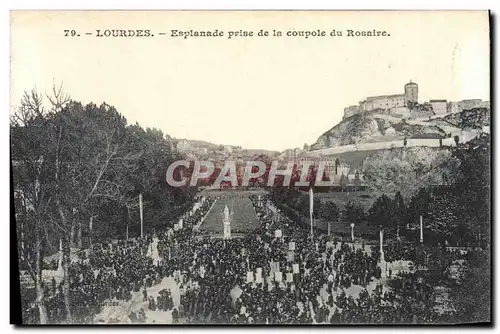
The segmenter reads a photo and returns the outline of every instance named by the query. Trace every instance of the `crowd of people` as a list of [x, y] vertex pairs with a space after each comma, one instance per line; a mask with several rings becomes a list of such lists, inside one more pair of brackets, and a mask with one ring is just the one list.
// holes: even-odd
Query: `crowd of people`
[[[128, 322], [146, 322], [148, 310], [169, 312], [173, 323], [301, 324], [318, 323], [422, 323], [440, 321], [444, 316], [435, 310], [435, 295], [431, 286], [410, 273], [393, 277], [389, 280], [382, 278], [377, 247], [368, 252], [345, 241], [322, 234], [313, 235], [281, 213], [266, 196], [250, 196], [251, 200], [260, 224], [259, 228], [245, 233], [242, 237], [224, 239], [220, 236], [209, 236], [196, 228], [210, 209], [216, 197], [201, 198], [195, 210], [184, 214], [182, 227], [159, 232], [143, 239], [114, 242], [93, 247], [92, 251], [83, 252], [70, 268], [71, 310], [73, 322], [88, 323], [95, 322], [96, 317], [105, 307], [118, 307], [132, 302], [134, 292], [148, 305], [137, 310], [128, 310]], [[45, 303], [51, 323], [62, 323], [67, 318], [62, 281], [58, 283], [53, 279], [51, 284], [45, 284]], [[170, 289], [163, 289], [155, 296], [148, 295], [148, 288], [160, 284], [167, 277], [174, 277], [180, 295], [178, 300]], [[389, 249], [390, 257], [414, 256], [405, 249]], [[38, 308], [33, 305], [25, 312], [29, 322], [36, 322]], [[151, 256], [151, 248], [156, 239], [158, 257]]]

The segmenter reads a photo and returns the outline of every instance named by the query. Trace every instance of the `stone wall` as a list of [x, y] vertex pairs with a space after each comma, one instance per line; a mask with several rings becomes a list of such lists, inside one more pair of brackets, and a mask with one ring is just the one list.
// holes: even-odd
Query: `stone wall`
[[[391, 141], [385, 142], [365, 143], [354, 145], [348, 145], [306, 152], [304, 156], [309, 157], [327, 156], [357, 151], [367, 151], [387, 149], [407, 147], [429, 147], [452, 146], [457, 146], [454, 137], [450, 138], [438, 139], [406, 139], [406, 146], [403, 140]], [[459, 135], [459, 143], [465, 143], [475, 138], [479, 132], [478, 130], [470, 130], [466, 131], [462, 131]]]

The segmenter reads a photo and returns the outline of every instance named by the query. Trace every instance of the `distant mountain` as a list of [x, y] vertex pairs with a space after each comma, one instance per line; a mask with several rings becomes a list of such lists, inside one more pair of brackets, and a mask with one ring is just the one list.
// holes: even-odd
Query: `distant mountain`
[[192, 140], [188, 139], [188, 142], [193, 145], [195, 146], [202, 147], [210, 148], [214, 148], [219, 146], [219, 144], [215, 144], [210, 142], [199, 140]]
[[234, 154], [239, 156], [243, 158], [248, 158], [263, 155], [267, 156], [272, 157], [279, 154], [279, 151], [274, 151], [262, 149], [245, 149], [240, 146], [230, 145], [217, 144], [201, 140], [183, 139], [177, 139], [177, 149], [182, 153], [192, 154], [199, 155], [213, 155], [215, 151], [218, 154], [224, 152], [227, 154]]
[[220, 145], [209, 142], [201, 140], [183, 139], [185, 138], [181, 139], [177, 139], [178, 142], [188, 143], [189, 145], [193, 147], [206, 148], [214, 149], [218, 147]]

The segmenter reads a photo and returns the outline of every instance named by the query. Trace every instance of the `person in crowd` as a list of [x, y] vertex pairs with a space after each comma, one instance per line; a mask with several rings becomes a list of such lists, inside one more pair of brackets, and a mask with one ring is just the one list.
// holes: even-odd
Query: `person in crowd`
[[[377, 265], [378, 249], [367, 252], [355, 248], [337, 238], [319, 235], [311, 242], [310, 232], [283, 214], [274, 214], [277, 210], [270, 200], [250, 197], [261, 226], [241, 237], [224, 240], [217, 238], [206, 238], [203, 233], [194, 228], [210, 209], [214, 199], [205, 200], [193, 214], [183, 216], [184, 228], [179, 230], [155, 231], [161, 261], [154, 263], [148, 251], [154, 237], [94, 245], [92, 252], [71, 264], [70, 277], [71, 296], [76, 302], [71, 305], [73, 314], [80, 315], [82, 323], [91, 321], [111, 301], [130, 303], [138, 297], [142, 302], [140, 310], [129, 312], [130, 322], [145, 322], [148, 318], [145, 310], [171, 312], [173, 323], [303, 324], [316, 323], [369, 323], [417, 321], [421, 322], [437, 318], [431, 306], [432, 296], [428, 283], [391, 274], [392, 290], [383, 290], [380, 284], [372, 291], [367, 290], [379, 281], [381, 274]], [[50, 323], [64, 322], [66, 314], [62, 283], [54, 279], [43, 287]], [[423, 264], [430, 251], [421, 252], [399, 245], [388, 245], [385, 251], [386, 260], [409, 259], [418, 264]], [[168, 289], [160, 290], [156, 296], [147, 292], [167, 277], [175, 277], [180, 293], [180, 300], [174, 301], [173, 292]], [[27, 317], [37, 319], [37, 306], [27, 307]], [[345, 293], [359, 286], [363, 291], [355, 298]], [[281, 230], [281, 237], [276, 237], [275, 230]]]

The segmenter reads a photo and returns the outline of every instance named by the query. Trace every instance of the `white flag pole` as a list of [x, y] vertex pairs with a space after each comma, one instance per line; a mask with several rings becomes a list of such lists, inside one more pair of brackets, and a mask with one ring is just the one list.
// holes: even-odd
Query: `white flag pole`
[[59, 248], [58, 269], [56, 269], [60, 272], [64, 269], [62, 268], [63, 256], [63, 248], [62, 239], [60, 239], [59, 242]]
[[420, 243], [423, 243], [423, 219], [421, 214], [420, 217]]
[[92, 236], [93, 220], [93, 215], [91, 215], [89, 223], [89, 248], [91, 252], [93, 248], [92, 240]]
[[143, 200], [142, 193], [140, 193], [139, 196], [140, 214], [141, 233], [141, 240], [143, 237]]

